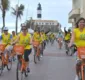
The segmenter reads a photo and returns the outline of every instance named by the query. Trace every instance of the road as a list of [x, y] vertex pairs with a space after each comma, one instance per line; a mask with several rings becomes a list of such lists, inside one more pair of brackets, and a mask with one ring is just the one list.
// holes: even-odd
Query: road
[[[49, 44], [47, 46], [44, 52], [44, 56], [42, 57], [40, 62], [37, 63], [39, 64], [34, 64], [33, 59], [33, 52], [30, 56], [30, 68], [31, 72], [30, 72], [28, 77], [23, 80], [75, 80], [75, 57], [66, 56], [65, 51], [64, 45], [63, 47], [60, 51], [58, 48], [58, 44], [55, 42], [53, 45]], [[9, 71], [9, 72], [5, 69], [2, 76], [0, 76], [0, 80], [16, 80], [16, 62], [13, 62], [13, 66], [11, 71]]]

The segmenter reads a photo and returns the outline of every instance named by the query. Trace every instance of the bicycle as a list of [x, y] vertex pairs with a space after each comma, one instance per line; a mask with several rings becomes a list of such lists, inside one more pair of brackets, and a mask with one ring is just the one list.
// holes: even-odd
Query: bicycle
[[65, 42], [66, 54], [66, 55], [71, 56], [75, 53], [76, 49], [76, 45], [74, 43], [69, 49], [68, 45], [69, 41]]
[[40, 62], [40, 49], [38, 48], [40, 43], [37, 41], [33, 41], [34, 53], [34, 61], [35, 65], [39, 60]]
[[63, 44], [62, 40], [63, 42], [62, 38], [58, 38], [58, 42], [60, 50], [61, 49]]
[[80, 60], [81, 64], [81, 71], [79, 76], [79, 80], [81, 77], [81, 80], [85, 80], [85, 47], [79, 47], [77, 48], [78, 54], [78, 56]]
[[12, 60], [9, 61], [9, 55], [8, 54], [4, 55], [4, 51], [6, 46], [5, 44], [0, 44], [0, 77], [1, 75], [2, 74], [5, 67], [7, 67], [7, 70], [10, 71], [12, 67]]
[[24, 46], [22, 45], [15, 45], [13, 49], [16, 54], [18, 58], [17, 66], [16, 73], [16, 80], [23, 80], [23, 73], [26, 78], [28, 75], [27, 66], [25, 61], [23, 57], [24, 51]]

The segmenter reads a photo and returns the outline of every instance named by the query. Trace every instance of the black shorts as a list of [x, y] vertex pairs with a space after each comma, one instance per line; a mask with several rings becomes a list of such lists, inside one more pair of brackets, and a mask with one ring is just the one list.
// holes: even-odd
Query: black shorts
[[25, 49], [24, 54], [24, 58], [27, 63], [29, 60], [29, 56], [31, 53], [32, 49]]
[[69, 40], [63, 40], [67, 43], [69, 43], [71, 41]]

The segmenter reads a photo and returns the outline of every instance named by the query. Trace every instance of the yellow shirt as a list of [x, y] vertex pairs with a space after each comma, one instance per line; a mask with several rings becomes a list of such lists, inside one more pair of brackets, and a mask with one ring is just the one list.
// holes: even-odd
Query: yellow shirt
[[31, 49], [31, 45], [29, 44], [31, 39], [31, 36], [28, 32], [24, 37], [23, 33], [20, 33], [19, 36], [20, 40], [19, 38], [19, 44], [26, 46], [25, 47], [25, 49]]
[[51, 39], [54, 39], [55, 35], [54, 37], [54, 34], [52, 34], [50, 35]]
[[80, 28], [76, 28], [74, 29], [75, 37], [75, 43], [77, 47], [85, 47], [85, 27], [82, 32], [78, 29]]
[[70, 33], [67, 33], [65, 36], [65, 40], [70, 40], [71, 36]]
[[12, 36], [12, 41], [15, 41], [17, 38], [16, 34], [15, 36]]
[[12, 37], [10, 33], [7, 34], [9, 35], [5, 35], [3, 32], [1, 38], [2, 39], [2, 43], [6, 44], [7, 46], [11, 41], [11, 39]]
[[40, 41], [38, 42], [42, 43], [42, 39], [40, 35], [41, 34], [39, 34], [35, 32], [33, 35], [33, 40], [36, 41]]

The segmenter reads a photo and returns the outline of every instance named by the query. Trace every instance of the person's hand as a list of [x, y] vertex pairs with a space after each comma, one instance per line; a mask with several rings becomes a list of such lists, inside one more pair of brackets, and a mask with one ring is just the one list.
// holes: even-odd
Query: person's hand
[[16, 44], [12, 42], [9, 44], [13, 45]]

